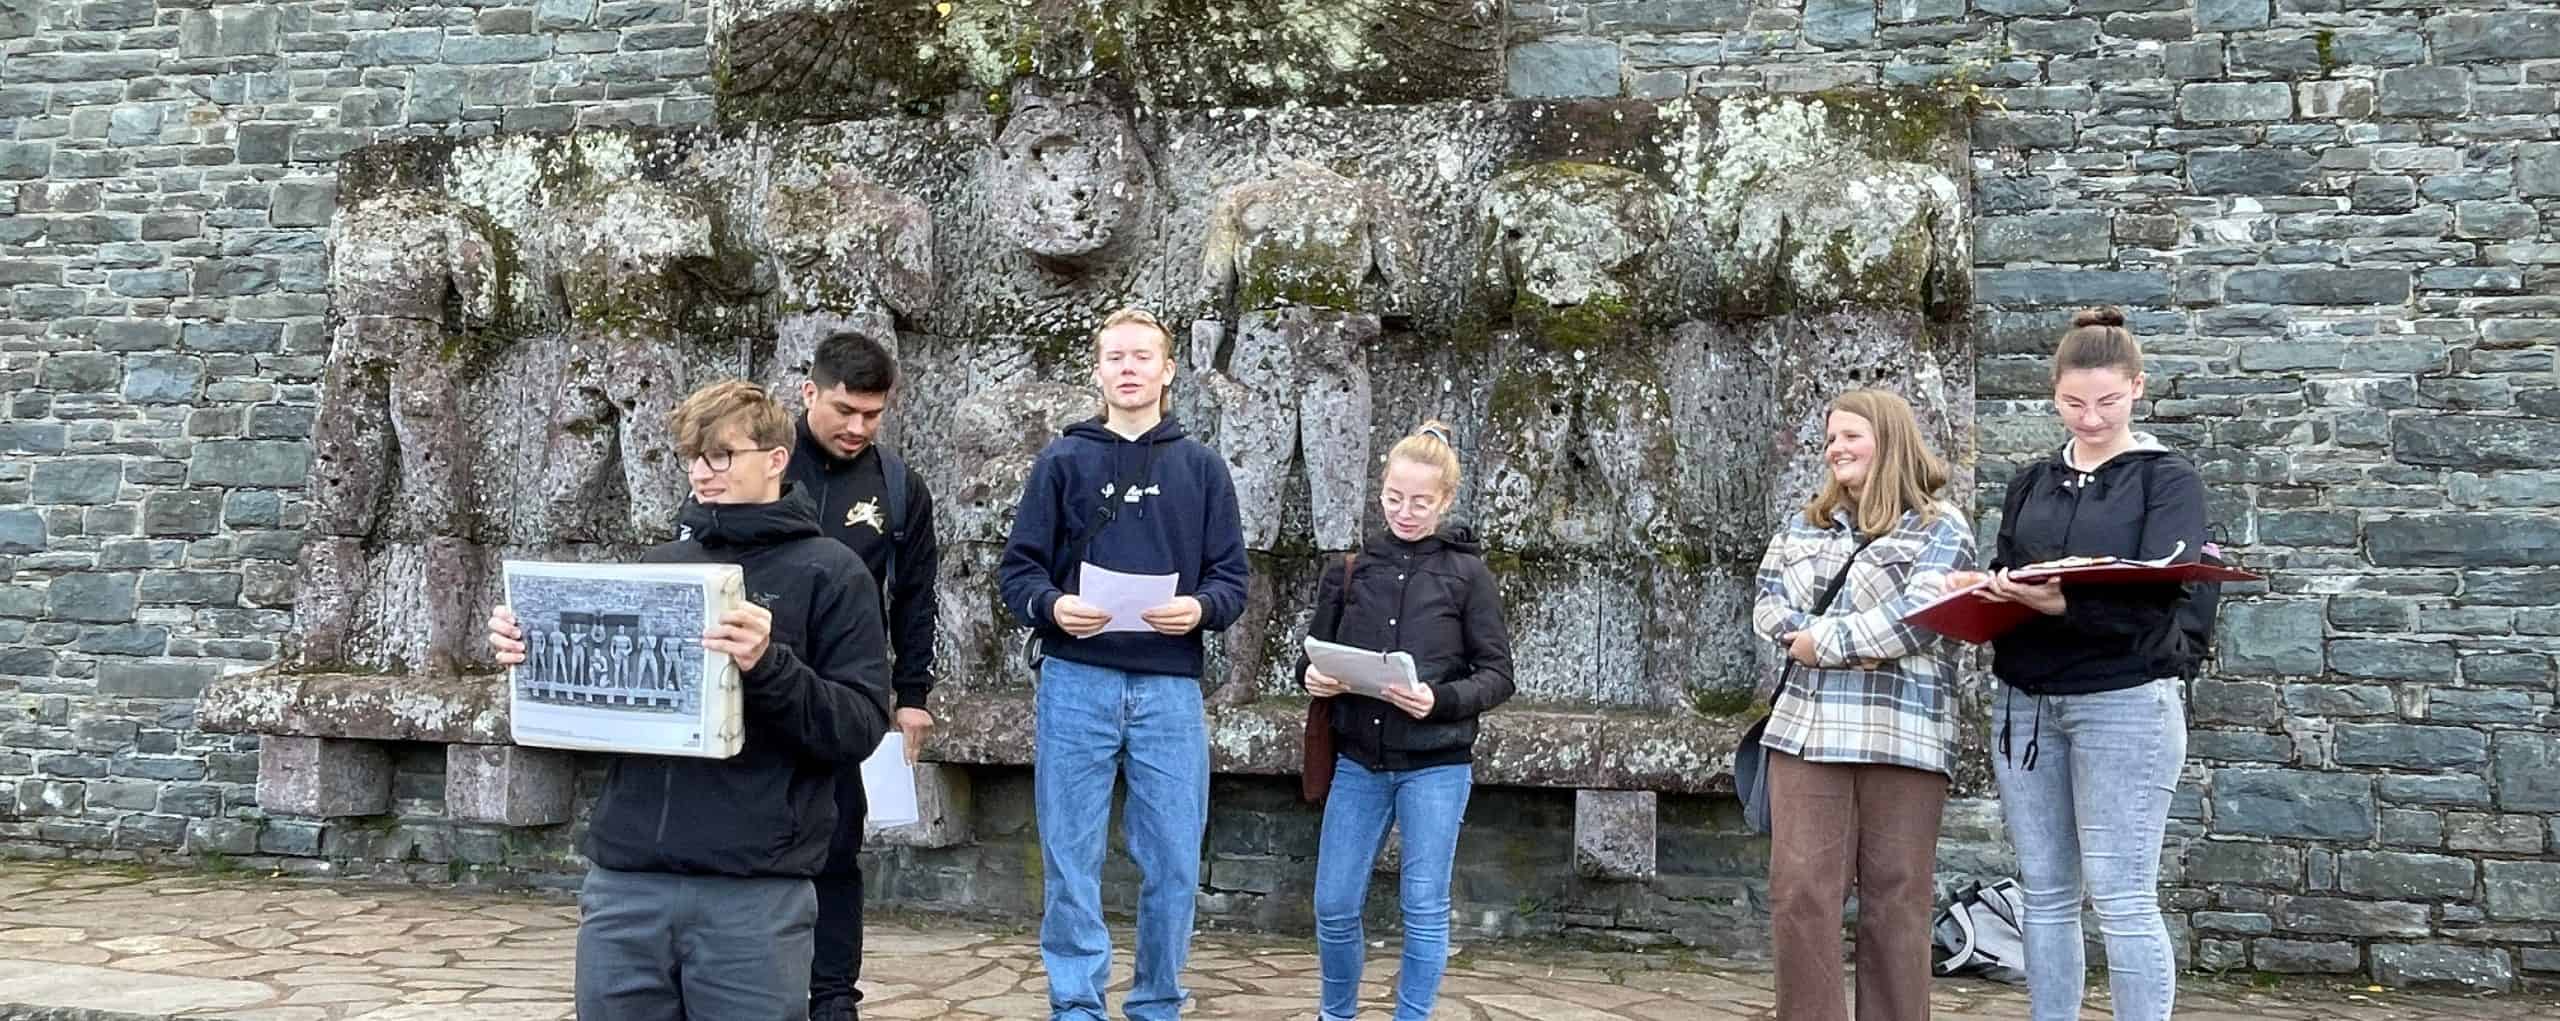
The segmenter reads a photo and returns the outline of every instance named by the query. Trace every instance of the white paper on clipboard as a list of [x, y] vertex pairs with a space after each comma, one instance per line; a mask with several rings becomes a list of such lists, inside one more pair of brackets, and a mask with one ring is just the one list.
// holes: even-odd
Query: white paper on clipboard
[[920, 820], [914, 773], [905, 756], [905, 739], [903, 733], [894, 730], [887, 734], [873, 754], [863, 762], [860, 773], [867, 802], [866, 824], [872, 827], [881, 828], [912, 824]]
[[1388, 686], [1420, 687], [1413, 658], [1406, 651], [1379, 652], [1324, 641], [1310, 636], [1305, 639], [1304, 647], [1311, 663], [1316, 670], [1339, 681], [1351, 692], [1382, 699]]

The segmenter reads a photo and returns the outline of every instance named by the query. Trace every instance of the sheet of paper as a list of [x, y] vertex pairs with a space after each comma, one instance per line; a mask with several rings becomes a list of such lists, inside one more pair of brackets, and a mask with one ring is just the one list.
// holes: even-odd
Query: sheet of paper
[[1352, 692], [1382, 698], [1388, 686], [1419, 687], [1412, 655], [1402, 651], [1385, 653], [1322, 641], [1311, 636], [1305, 639], [1306, 652], [1315, 669], [1339, 681]]
[[1153, 629], [1142, 619], [1143, 612], [1169, 603], [1175, 598], [1178, 574], [1144, 575], [1117, 572], [1086, 562], [1080, 564], [1078, 597], [1083, 601], [1111, 614], [1111, 621], [1104, 627], [1103, 632], [1149, 632]]
[[890, 827], [911, 824], [918, 821], [919, 813], [913, 768], [906, 762], [904, 734], [893, 730], [884, 739], [872, 755], [862, 763], [861, 777], [867, 802], [866, 824], [872, 827]]

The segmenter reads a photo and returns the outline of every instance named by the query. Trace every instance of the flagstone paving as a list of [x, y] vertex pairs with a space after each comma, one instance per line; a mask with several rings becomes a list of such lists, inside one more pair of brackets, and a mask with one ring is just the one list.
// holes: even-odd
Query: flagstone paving
[[[116, 868], [10, 863], [0, 867], [0, 1019], [139, 1016], [242, 1021], [546, 1021], [569, 1018], [575, 908], [556, 899], [419, 888], [327, 884], [230, 874], [148, 873]], [[1535, 943], [1465, 948], [1450, 964], [1438, 1017], [1468, 1021], [1774, 1019], [1768, 972], [1749, 963], [1703, 963], [1678, 954], [1589, 952]], [[1025, 931], [963, 920], [901, 916], [875, 919], [867, 934], [865, 1018], [973, 1021], [1046, 1017], [1036, 941]], [[2290, 984], [2267, 990], [2198, 979], [2182, 989], [2179, 1017], [2191, 1021], [2368, 1021], [2451, 1018], [2503, 1021], [2560, 1017], [2560, 1000], [2548, 995], [2481, 998], [2409, 995], [2334, 984]], [[1198, 999], [1188, 1016], [1207, 1019], [1313, 1018], [1317, 963], [1304, 943], [1261, 936], [1202, 934], [1185, 980]], [[2012, 1019], [2026, 1016], [2019, 991], [1981, 983], [1941, 982], [1934, 991], [1940, 1019]], [[1373, 947], [1366, 983], [1368, 1016], [1387, 1016], [1395, 949]], [[2101, 990], [2085, 1017], [2106, 1018]], [[1125, 953], [1114, 980], [1127, 979]]]

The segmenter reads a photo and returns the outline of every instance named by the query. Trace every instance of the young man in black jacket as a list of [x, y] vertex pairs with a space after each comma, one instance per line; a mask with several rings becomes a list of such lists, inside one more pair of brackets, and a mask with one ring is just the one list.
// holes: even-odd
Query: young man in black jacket
[[[583, 851], [593, 865], [582, 886], [574, 991], [581, 1018], [805, 1019], [817, 897], [811, 881], [824, 865], [835, 824], [837, 774], [874, 750], [889, 726], [889, 687], [877, 586], [857, 556], [820, 533], [812, 502], [783, 482], [793, 432], [788, 412], [754, 385], [729, 380], [697, 391], [676, 410], [672, 428], [695, 498], [682, 515], [677, 540], [649, 550], [645, 562], [721, 562], [741, 565], [749, 602], [728, 612], [702, 638], [702, 648], [729, 656], [741, 672], [744, 742], [739, 755], [723, 760], [636, 755], [614, 756], [591, 818]], [[512, 611], [502, 605], [489, 621], [490, 641], [502, 666], [524, 662], [522, 631]]]
[[[894, 658], [895, 727], [904, 734], [907, 761], [914, 763], [935, 720], [926, 705], [932, 685], [939, 552], [933, 525], [931, 498], [923, 477], [876, 441], [887, 418], [897, 378], [895, 360], [879, 342], [858, 333], [841, 332], [819, 344], [801, 394], [805, 405], [787, 478], [814, 501], [823, 531], [855, 552], [880, 584]], [[817, 880], [819, 909], [810, 995], [813, 1021], [851, 1021], [859, 1015], [863, 884], [858, 860], [868, 804], [856, 763], [838, 776], [837, 825], [826, 866]]]

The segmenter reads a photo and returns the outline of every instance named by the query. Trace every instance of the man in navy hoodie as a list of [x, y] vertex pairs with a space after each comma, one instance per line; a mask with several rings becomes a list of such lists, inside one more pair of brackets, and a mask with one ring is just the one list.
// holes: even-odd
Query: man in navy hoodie
[[[1208, 749], [1200, 680], [1203, 670], [1202, 630], [1224, 630], [1243, 612], [1247, 568], [1234, 488], [1224, 462], [1165, 413], [1165, 392], [1174, 375], [1171, 333], [1145, 312], [1126, 310], [1108, 317], [1093, 335], [1104, 414], [1071, 426], [1043, 452], [1031, 471], [1001, 566], [1001, 593], [1007, 608], [1039, 633], [1044, 653], [1036, 695], [1035, 806], [1045, 869], [1041, 940], [1053, 1021], [1104, 1021], [1111, 948], [1101, 909], [1101, 881], [1114, 781], [1125, 774], [1124, 838], [1142, 874], [1134, 977], [1122, 1010], [1131, 1021], [1177, 1019], [1188, 993], [1179, 985], [1191, 935], [1208, 790]], [[1077, 595], [1080, 564], [1131, 574], [1176, 576], [1175, 599], [1122, 622]]]
[[[580, 1018], [806, 1019], [816, 898], [811, 880], [826, 862], [836, 814], [837, 771], [868, 756], [889, 728], [889, 685], [878, 587], [854, 552], [821, 534], [812, 502], [783, 482], [794, 434], [790, 415], [759, 387], [731, 380], [704, 387], [677, 408], [671, 425], [695, 497], [681, 516], [677, 540], [649, 550], [645, 563], [735, 563], [742, 567], [749, 602], [728, 612], [701, 639], [702, 648], [729, 656], [740, 671], [744, 734], [742, 751], [727, 760], [615, 755], [590, 818], [583, 851], [592, 866], [581, 887], [574, 991]], [[511, 610], [501, 605], [489, 621], [490, 641], [502, 666], [524, 662], [523, 631]]]

